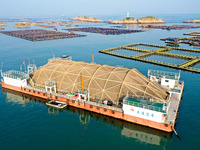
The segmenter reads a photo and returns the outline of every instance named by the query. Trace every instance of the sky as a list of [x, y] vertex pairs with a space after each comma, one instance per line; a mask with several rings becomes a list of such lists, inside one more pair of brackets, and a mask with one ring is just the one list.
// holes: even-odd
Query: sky
[[143, 0], [0, 0], [0, 17], [7, 17], [30, 16], [39, 16], [43, 17], [50, 16], [62, 16], [60, 15], [69, 16], [83, 16], [87, 15], [91, 16], [102, 15], [118, 15], [123, 13], [130, 12], [130, 17], [132, 13], [133, 14], [143, 14], [147, 15], [156, 14], [200, 14], [200, 10], [199, 8], [200, 4], [200, 0]]

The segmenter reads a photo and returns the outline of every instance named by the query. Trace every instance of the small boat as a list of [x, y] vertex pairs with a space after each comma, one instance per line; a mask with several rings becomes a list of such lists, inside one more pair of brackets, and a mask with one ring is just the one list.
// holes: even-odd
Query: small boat
[[67, 103], [54, 100], [52, 100], [46, 103], [47, 107], [48, 106], [57, 108], [62, 109], [66, 107], [67, 107]]

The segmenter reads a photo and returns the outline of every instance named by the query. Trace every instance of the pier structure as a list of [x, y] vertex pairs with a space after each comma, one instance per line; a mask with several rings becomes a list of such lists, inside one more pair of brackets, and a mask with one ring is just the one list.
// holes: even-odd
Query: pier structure
[[[138, 44], [134, 44], [117, 47], [103, 50], [102, 50], [98, 52], [102, 53], [123, 58], [130, 59], [143, 62], [149, 63], [162, 66], [168, 67], [176, 69], [179, 69], [196, 73], [200, 73], [200, 69], [192, 67], [195, 65], [199, 63], [200, 63], [200, 56], [194, 56], [178, 54], [168, 53], [169, 52], [172, 50], [183, 51], [193, 53], [199, 53], [200, 55], [200, 50], [190, 49], [182, 48], [178, 48], [165, 46], [149, 44], [141, 43], [136, 43]], [[169, 57], [174, 58], [186, 60], [187, 61], [181, 64], [174, 64], [169, 62], [165, 62], [154, 60], [148, 59], [147, 57], [153, 55], [157, 55], [165, 57]], [[117, 50], [126, 50], [130, 51], [141, 52], [140, 54], [132, 55], [127, 55], [118, 53]], [[146, 49], [141, 48], [137, 48], [137, 46], [143, 46], [152, 48], [157, 48], [156, 50]]]

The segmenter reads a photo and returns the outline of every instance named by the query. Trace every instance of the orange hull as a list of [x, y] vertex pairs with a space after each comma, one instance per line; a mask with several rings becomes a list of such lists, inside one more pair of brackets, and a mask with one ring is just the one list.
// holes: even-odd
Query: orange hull
[[18, 87], [6, 84], [1, 82], [2, 87], [5, 88], [19, 92], [42, 98], [45, 99], [49, 99], [56, 100], [68, 103], [68, 105], [83, 109], [97, 113], [112, 117], [126, 121], [142, 125], [146, 126], [160, 130], [167, 132], [172, 132], [174, 127], [174, 124], [170, 125], [167, 125], [163, 123], [159, 123], [154, 121], [149, 120], [140, 118], [138, 117], [127, 115], [121, 112], [111, 110], [100, 107], [87, 104], [83, 102], [80, 102], [67, 99], [60, 97], [55, 96], [40, 92], [23, 88]]

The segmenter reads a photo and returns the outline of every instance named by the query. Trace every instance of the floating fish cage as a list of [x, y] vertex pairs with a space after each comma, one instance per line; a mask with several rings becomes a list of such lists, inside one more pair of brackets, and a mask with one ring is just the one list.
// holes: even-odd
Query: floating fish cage
[[[172, 68], [176, 69], [189, 71], [191, 72], [200, 73], [200, 69], [196, 68], [193, 68], [193, 66], [199, 63], [200, 63], [200, 57], [196, 56], [187, 55], [171, 53], [169, 52], [173, 50], [176, 51], [184, 51], [192, 54], [193, 53], [199, 53], [200, 55], [200, 50], [190, 49], [173, 47], [165, 46], [151, 44], [139, 43], [135, 43], [137, 44], [132, 44], [114, 48], [107, 49], [99, 51], [101, 53], [102, 53], [123, 58], [135, 60], [148, 63], [154, 64], [158, 65]], [[149, 58], [151, 56], [158, 56], [165, 57], [166, 59], [170, 57], [171, 58], [177, 59], [178, 64], [176, 63], [175, 65], [175, 61], [171, 59], [170, 58], [167, 62], [163, 62], [163, 59], [159, 60], [153, 60]], [[141, 53], [133, 55], [132, 54], [124, 52], [128, 50], [128, 51], [139, 52]], [[121, 52], [121, 53], [118, 52], [122, 51]], [[145, 50], [144, 48], [145, 46]]]

